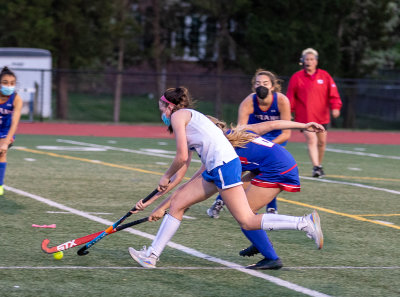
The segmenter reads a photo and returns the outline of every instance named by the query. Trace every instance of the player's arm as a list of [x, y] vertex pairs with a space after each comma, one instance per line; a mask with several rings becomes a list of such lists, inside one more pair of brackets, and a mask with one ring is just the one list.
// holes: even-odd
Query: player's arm
[[180, 168], [171, 179], [166, 190], [162, 192], [157, 193], [155, 196], [145, 203], [143, 203], [143, 199], [139, 200], [136, 204], [135, 206], [137, 210], [137, 211], [131, 213], [135, 213], [139, 211], [142, 211], [147, 207], [153, 203], [158, 199], [166, 194], [176, 187], [182, 180], [184, 177], [190, 164], [192, 156], [192, 152], [189, 152], [189, 157], [185, 165]]
[[[291, 121], [291, 110], [290, 103], [288, 99], [284, 94], [280, 93], [278, 93], [278, 106], [281, 120]], [[288, 140], [290, 138], [291, 134], [291, 130], [287, 129], [283, 129], [281, 134], [276, 137], [276, 138], [272, 140], [275, 143], [281, 144]]]
[[254, 110], [252, 99], [253, 94], [250, 94], [242, 101], [239, 107], [238, 114], [238, 120], [237, 124], [240, 125], [246, 125], [248, 122], [250, 114], [251, 114], [255, 111]]
[[203, 164], [200, 169], [192, 176], [190, 180], [179, 187], [173, 194], [169, 196], [165, 199], [154, 209], [149, 217], [149, 221], [156, 221], [162, 218], [166, 212], [170, 207], [171, 202], [174, 196], [180, 191], [189, 183], [194, 179], [201, 175], [204, 170], [205, 170], [205, 166]]
[[312, 132], [320, 132], [325, 131], [323, 126], [314, 122], [306, 123], [306, 124], [298, 122], [289, 121], [283, 120], [278, 120], [276, 121], [270, 121], [254, 124], [244, 126], [245, 129], [253, 131], [258, 134], [262, 135], [273, 130], [294, 129], [306, 130]]
[[179, 110], [172, 114], [171, 119], [171, 123], [175, 135], [176, 143], [176, 154], [174, 159], [172, 163], [168, 169], [164, 174], [160, 180], [158, 190], [161, 191], [165, 191], [168, 187], [168, 185], [173, 175], [174, 175], [185, 165], [189, 158], [189, 152], [187, 144], [186, 131], [186, 124], [190, 121], [191, 117], [191, 112], [186, 110]]
[[0, 148], [0, 152], [2, 153], [7, 152], [8, 148], [8, 147], [12, 142], [18, 126], [20, 120], [22, 107], [23, 104], [22, 99], [18, 94], [16, 94], [14, 100], [13, 104], [14, 106], [11, 125], [9, 131], [7, 135], [1, 143]]
[[329, 104], [333, 118], [336, 118], [340, 116], [340, 110], [342, 106], [342, 102], [336, 85], [332, 77], [328, 74], [329, 84], [328, 97], [329, 95]]

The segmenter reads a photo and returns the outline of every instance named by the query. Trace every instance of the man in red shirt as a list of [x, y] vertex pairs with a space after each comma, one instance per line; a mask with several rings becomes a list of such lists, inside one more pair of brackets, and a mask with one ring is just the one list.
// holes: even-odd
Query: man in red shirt
[[[297, 72], [290, 78], [287, 94], [291, 104], [291, 110], [295, 117], [294, 121], [305, 123], [312, 121], [322, 124], [326, 129], [330, 121], [330, 110], [334, 118], [339, 117], [342, 104], [336, 85], [329, 73], [321, 69], [317, 69], [318, 61], [318, 52], [311, 48], [307, 48], [302, 53], [300, 64], [305, 68]], [[315, 133], [303, 131], [307, 142], [309, 156], [313, 165], [313, 169], [312, 173], [313, 177], [321, 177], [325, 175], [322, 166], [322, 162], [326, 146], [327, 136], [327, 132]]]

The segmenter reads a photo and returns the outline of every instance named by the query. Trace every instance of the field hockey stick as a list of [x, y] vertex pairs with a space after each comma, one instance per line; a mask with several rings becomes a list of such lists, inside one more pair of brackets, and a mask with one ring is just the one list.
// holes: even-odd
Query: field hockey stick
[[[87, 243], [91, 241], [104, 232], [104, 230], [98, 232], [66, 242], [56, 246], [50, 247], [48, 247], [50, 240], [48, 239], [43, 240], [41, 246], [42, 250], [46, 253], [50, 254], [69, 249], [73, 247], [81, 245]], [[148, 221], [148, 217], [146, 217], [141, 219], [125, 224], [113, 229], [109, 234], [111, 234], [127, 228], [144, 222]]]
[[[100, 234], [82, 247], [78, 250], [77, 254], [81, 256], [85, 255], [89, 253], [87, 250], [95, 244], [106, 236], [112, 233], [114, 233], [113, 230], [119, 226], [125, 219], [132, 215], [132, 212], [137, 210], [135, 205], [133, 208], [117, 221], [106, 229]], [[145, 198], [144, 198], [142, 202], [144, 203], [151, 199], [151, 198], [159, 192], [156, 188], [152, 193], [151, 193]]]

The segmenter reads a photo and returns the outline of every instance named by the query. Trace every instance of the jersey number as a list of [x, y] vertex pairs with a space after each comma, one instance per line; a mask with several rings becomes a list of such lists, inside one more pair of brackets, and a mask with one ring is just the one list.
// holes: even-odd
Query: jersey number
[[276, 144], [272, 142], [265, 139], [261, 137], [258, 137], [251, 141], [254, 143], [268, 147], [272, 147]]

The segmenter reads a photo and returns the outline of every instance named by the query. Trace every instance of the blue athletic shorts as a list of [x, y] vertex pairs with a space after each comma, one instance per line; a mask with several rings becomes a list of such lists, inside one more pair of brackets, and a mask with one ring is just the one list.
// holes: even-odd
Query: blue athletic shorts
[[236, 158], [231, 161], [215, 168], [210, 171], [203, 171], [202, 175], [205, 181], [216, 183], [214, 184], [220, 189], [225, 189], [237, 186], [243, 184], [241, 180], [241, 172], [242, 174], [240, 158]]

